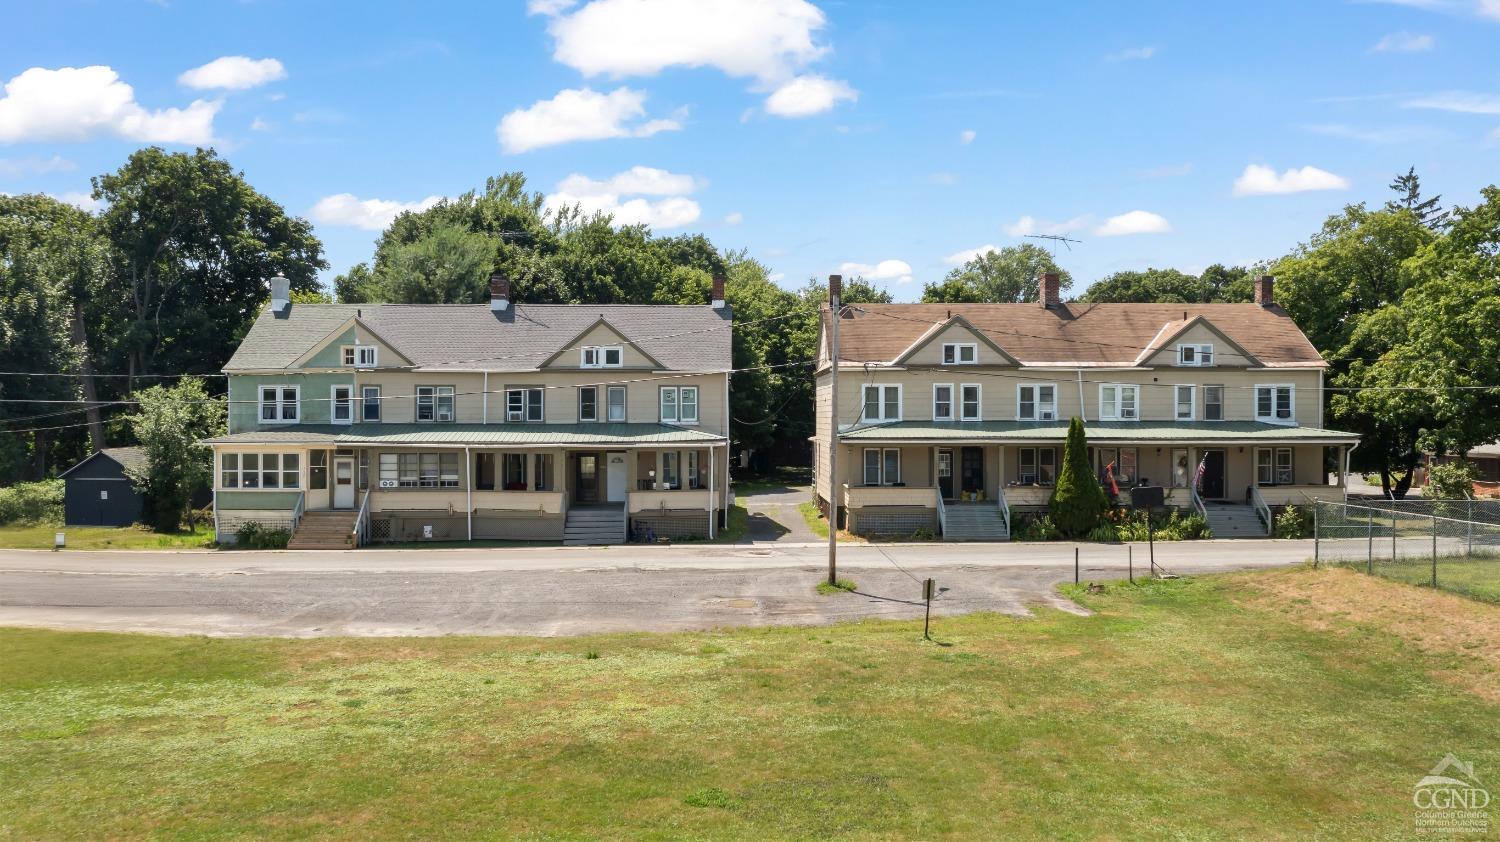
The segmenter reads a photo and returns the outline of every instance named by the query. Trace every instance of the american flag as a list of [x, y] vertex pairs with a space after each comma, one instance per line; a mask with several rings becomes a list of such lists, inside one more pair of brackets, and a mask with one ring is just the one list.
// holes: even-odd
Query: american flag
[[1106, 477], [1108, 481], [1110, 489], [1110, 493], [1114, 496], [1118, 497], [1120, 492], [1115, 477], [1115, 462], [1111, 461], [1106, 467]]
[[1206, 452], [1200, 461], [1195, 474], [1194, 483], [1194, 488], [1201, 492], [1202, 489], [1201, 484], [1206, 468]]

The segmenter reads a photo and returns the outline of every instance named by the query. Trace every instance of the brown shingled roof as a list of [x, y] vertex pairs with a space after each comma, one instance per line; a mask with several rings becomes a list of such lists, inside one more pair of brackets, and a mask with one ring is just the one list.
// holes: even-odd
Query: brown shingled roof
[[[1283, 309], [1248, 303], [1187, 304], [1155, 303], [1089, 304], [1073, 302], [1051, 310], [1035, 304], [860, 304], [840, 325], [840, 357], [846, 361], [885, 363], [896, 359], [934, 323], [958, 314], [1021, 362], [1030, 365], [1054, 363], [1131, 366], [1165, 326], [1168, 332], [1199, 315], [1267, 366], [1324, 366], [1322, 357]], [[826, 329], [828, 313], [825, 305], [823, 316]]]

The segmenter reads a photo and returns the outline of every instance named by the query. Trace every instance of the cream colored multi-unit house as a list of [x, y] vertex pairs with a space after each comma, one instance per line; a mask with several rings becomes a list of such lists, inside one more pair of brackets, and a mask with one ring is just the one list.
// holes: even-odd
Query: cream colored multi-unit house
[[228, 541], [246, 521], [295, 530], [292, 546], [344, 546], [370, 541], [501, 539], [615, 544], [632, 535], [711, 537], [722, 524], [727, 487], [728, 401], [732, 316], [717, 278], [711, 302], [702, 306], [538, 305], [512, 302], [508, 280], [495, 277], [489, 305], [302, 304], [289, 302], [285, 279], [272, 280], [272, 299], [228, 363], [229, 433], [213, 439], [216, 531]]
[[1323, 428], [1323, 359], [1284, 310], [1274, 304], [1272, 278], [1257, 278], [1255, 304], [1080, 304], [1060, 301], [1057, 276], [1043, 276], [1037, 304], [864, 304], [843, 306], [839, 326], [837, 474], [830, 472], [831, 312], [824, 307], [816, 385], [815, 483], [821, 505], [838, 495], [842, 521], [856, 533], [907, 533], [926, 529], [950, 538], [1008, 538], [1012, 512], [1044, 509], [1061, 464], [1069, 420], [1084, 419], [1092, 465], [1101, 483], [1128, 503], [1131, 486], [1164, 486], [1168, 505], [1202, 510], [1219, 534], [1267, 534], [1273, 507], [1319, 498], [1342, 498], [1344, 489], [1326, 484], [1329, 472], [1344, 465], [1357, 436]]

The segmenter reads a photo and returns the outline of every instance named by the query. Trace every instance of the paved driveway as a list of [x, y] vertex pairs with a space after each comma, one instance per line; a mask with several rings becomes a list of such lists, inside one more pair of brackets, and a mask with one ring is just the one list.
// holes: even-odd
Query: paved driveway
[[819, 540], [808, 526], [797, 506], [811, 499], [811, 486], [778, 486], [751, 493], [738, 495], [737, 499], [746, 509], [750, 517], [745, 542], [758, 544], [773, 543], [811, 543]]
[[[933, 606], [937, 616], [980, 610], [1025, 614], [1034, 605], [1072, 606], [1056, 597], [1055, 584], [1073, 578], [1072, 544], [854, 545], [840, 547], [840, 575], [857, 581], [860, 593], [821, 597], [813, 592], [827, 569], [822, 545], [766, 546], [630, 546], [592, 549], [538, 548], [507, 550], [240, 552], [0, 552], [0, 625], [221, 635], [429, 635], [457, 633], [562, 635], [625, 630], [655, 631], [783, 624], [811, 625], [864, 618], [920, 618], [920, 579], [931, 575], [943, 590]], [[1310, 541], [1210, 541], [1157, 545], [1157, 562], [1180, 574], [1297, 564], [1311, 555]], [[1126, 547], [1083, 545], [1080, 567], [1085, 580], [1126, 576]], [[1132, 548], [1138, 573], [1146, 566], [1144, 545]]]

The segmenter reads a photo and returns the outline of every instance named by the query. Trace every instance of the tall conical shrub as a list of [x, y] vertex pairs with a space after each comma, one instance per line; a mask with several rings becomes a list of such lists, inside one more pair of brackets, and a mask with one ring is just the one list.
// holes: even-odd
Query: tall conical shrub
[[1096, 480], [1089, 462], [1083, 421], [1075, 416], [1070, 423], [1062, 468], [1048, 503], [1051, 520], [1065, 537], [1081, 538], [1101, 523], [1108, 508], [1108, 501], [1104, 491]]

